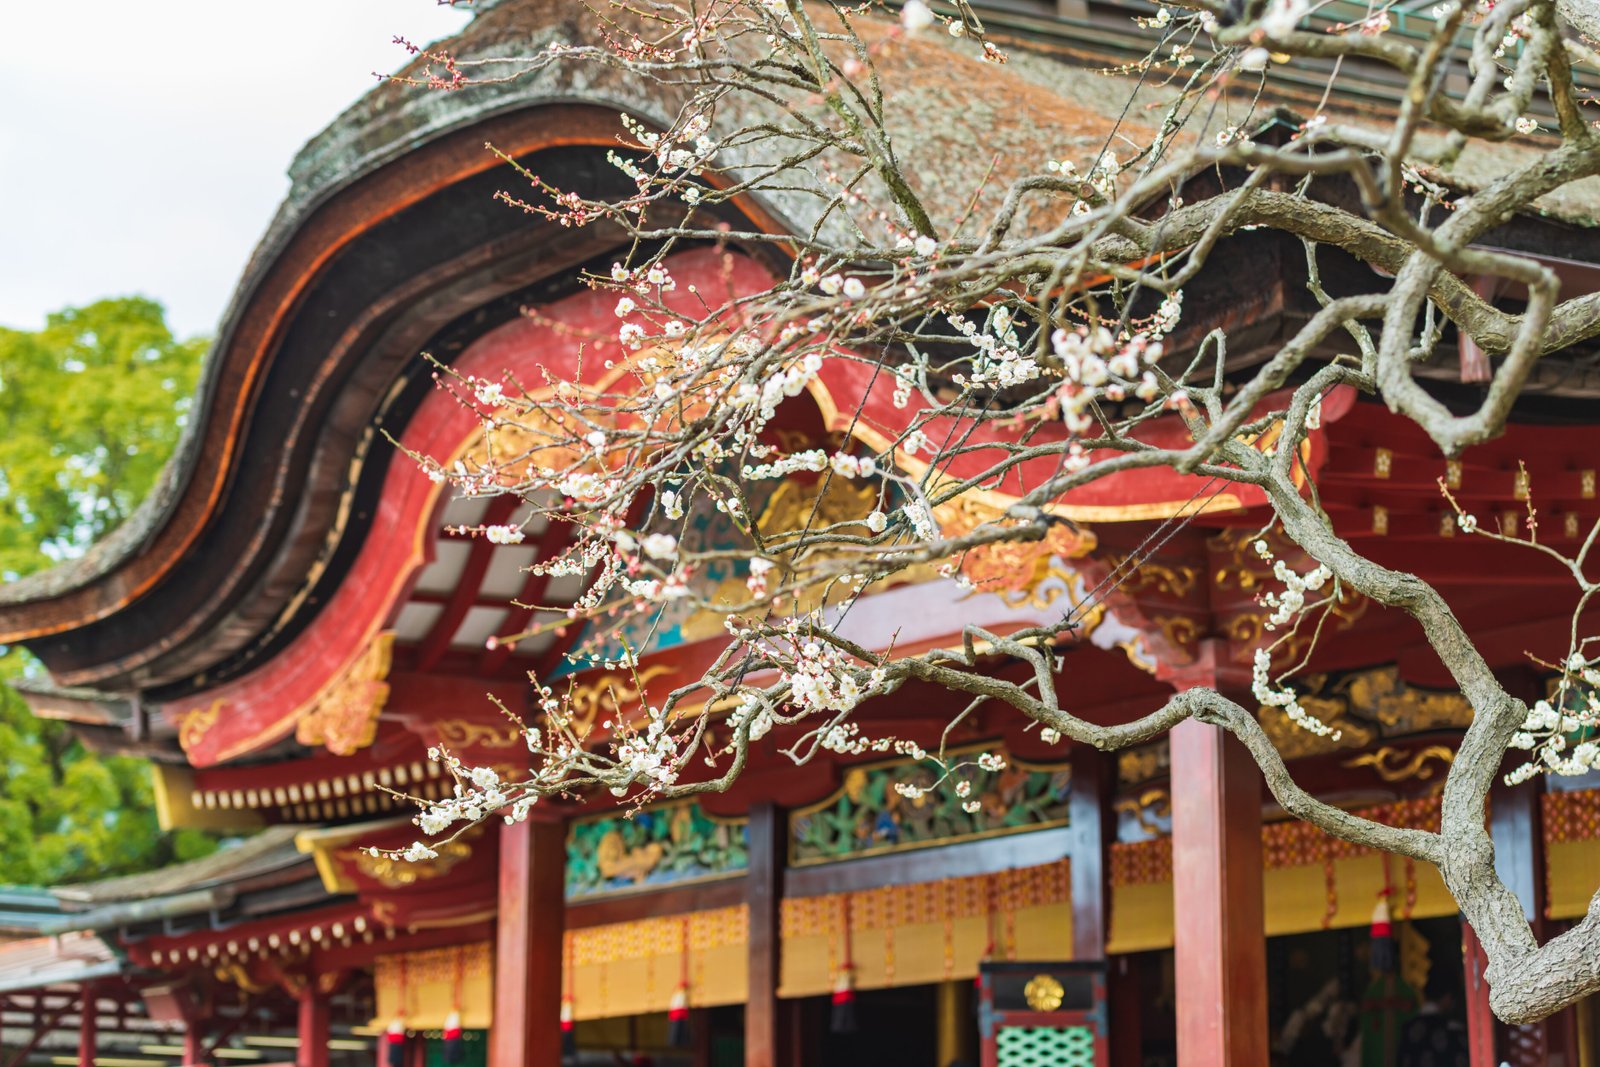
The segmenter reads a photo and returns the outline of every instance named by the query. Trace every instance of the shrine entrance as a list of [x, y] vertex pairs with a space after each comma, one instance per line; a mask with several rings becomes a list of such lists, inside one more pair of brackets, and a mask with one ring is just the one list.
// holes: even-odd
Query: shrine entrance
[[1386, 932], [1379, 926], [1289, 935], [1268, 939], [1268, 1011], [1274, 1061], [1301, 1067], [1343, 1067], [1346, 1063], [1370, 1067], [1429, 1062], [1451, 1065], [1467, 1057], [1467, 1027], [1460, 922], [1453, 916], [1394, 922]]

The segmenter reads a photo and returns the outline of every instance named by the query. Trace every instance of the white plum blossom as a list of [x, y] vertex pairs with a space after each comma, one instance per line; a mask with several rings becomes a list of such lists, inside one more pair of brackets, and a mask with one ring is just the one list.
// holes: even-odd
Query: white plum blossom
[[644, 538], [641, 545], [644, 554], [654, 559], [667, 559], [676, 554], [678, 545], [677, 539], [673, 535], [665, 533], [651, 533]]
[[490, 543], [504, 545], [511, 545], [520, 543], [526, 538], [521, 528], [513, 525], [491, 525], [484, 528], [485, 537]]
[[901, 10], [900, 17], [902, 25], [908, 30], [914, 32], [929, 28], [935, 21], [935, 15], [923, 0], [908, 0]]

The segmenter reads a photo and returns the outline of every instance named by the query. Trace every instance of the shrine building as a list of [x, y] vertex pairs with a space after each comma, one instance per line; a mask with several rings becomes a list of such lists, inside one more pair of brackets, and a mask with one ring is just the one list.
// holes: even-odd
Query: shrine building
[[[609, 796], [540, 803], [526, 823], [487, 821], [416, 864], [370, 854], [419, 836], [396, 792], [438, 798], [452, 783], [426, 752], [437, 745], [515, 778], [527, 746], [493, 701], [531, 716], [529, 672], [571, 691], [584, 724], [630, 716], [642, 694], [695, 679], [724, 645], [720, 616], [685, 613], [646, 638], [637, 674], [576, 662], [556, 626], [516, 645], [490, 640], [557, 617], [582, 584], [526, 571], [570, 532], [552, 523], [507, 546], [446, 529], [516, 519], [512, 497], [458, 498], [398, 450], [448, 459], [482, 449], [480, 419], [435, 384], [433, 363], [485, 379], [576, 373], [579, 349], [616, 326], [608, 298], [580, 282], [626, 253], [615, 231], [563, 228], [494, 198], [519, 182], [486, 142], [563, 188], [628, 191], [613, 164], [621, 112], [661, 126], [662, 103], [618, 73], [560, 68], [447, 92], [380, 84], [308, 144], [291, 165], [292, 189], [247, 267], [208, 356], [190, 427], [156, 491], [131, 520], [81, 558], [0, 590], [0, 643], [23, 643], [51, 673], [25, 693], [37, 715], [67, 721], [90, 747], [152, 759], [161, 823], [238, 838], [213, 857], [82, 887], [0, 888], [0, 1067], [214, 1064], [763, 1067], [1330, 1066], [1355, 1038], [1392, 1056], [1397, 1027], [1425, 1004], [1458, 1020], [1475, 1064], [1600, 1066], [1600, 1021], [1590, 1000], [1535, 1026], [1506, 1028], [1489, 1015], [1481, 955], [1435, 869], [1333, 840], [1275, 807], [1244, 749], [1193, 720], [1156, 743], [1111, 755], [1044, 739], [1009, 708], [981, 706], [957, 727], [957, 747], [1005, 753], [1004, 770], [968, 773], [977, 811], [942, 790], [908, 801], [893, 788], [929, 775], [911, 760], [828, 755], [797, 766], [770, 734], [732, 790], [623, 813]], [[947, 646], [972, 622], [1001, 633], [1074, 615], [1080, 623], [1061, 649], [1063, 699], [1074, 713], [1107, 724], [1145, 713], [1185, 686], [1212, 685], [1247, 702], [1270, 570], [1249, 547], [1269, 512], [1257, 489], [1141, 471], [1076, 489], [1057, 502], [1069, 525], [1044, 542], [973, 557], [974, 593], [938, 576], [867, 594], [840, 625], [873, 650]], [[1341, 534], [1374, 559], [1433, 581], [1515, 693], [1536, 699], [1550, 683], [1525, 653], [1566, 647], [1571, 582], [1545, 558], [1457, 535], [1440, 478], [1478, 515], [1518, 523], [1531, 481], [1550, 541], [1569, 546], [1599, 518], [1595, 351], [1589, 347], [1540, 360], [1507, 434], [1447, 463], [1419, 430], [1353, 392], [1330, 395], [1303, 457]], [[936, 209], [953, 217], [992, 164], [995, 190], [1071, 145], [1100, 145], [1115, 128], [1133, 81], [1100, 73], [1148, 50], [1121, 2], [980, 4], [1012, 62], [984, 65], [941, 38], [906, 38], [883, 58], [896, 84], [895, 145]], [[1305, 704], [1340, 731], [1333, 741], [1262, 713], [1297, 779], [1324, 800], [1400, 826], [1436, 827], [1440, 787], [1471, 711], [1409, 620], [1351, 594], [1333, 612], [1307, 667]], [[1543, 937], [1581, 918], [1600, 881], [1600, 780], [1537, 780], [1492, 796], [1497, 863]], [[1232, 369], [1248, 370], [1314, 311], [1298, 242], [1263, 230], [1233, 235], [1187, 291], [1178, 351], [1225, 326]], [[1555, 268], [1565, 296], [1600, 288], [1592, 180], [1499, 227], [1492, 239]], [[464, 60], [503, 58], [596, 38], [593, 20], [562, 0], [499, 0], [443, 48]], [[799, 439], [884, 445], [905, 415], [847, 376], [819, 381], [783, 426]], [[680, 246], [668, 261], [678, 282], [755, 293], [786, 268], [777, 249]], [[910, 685], [857, 711], [863, 728], [933, 746], [966, 699]], [[816, 506], [850, 518], [868, 503], [794, 475], [762, 504], [772, 520]], [[1347, 106], [1392, 111], [1402, 88], [1352, 63], [1339, 82]], [[792, 234], [815, 221], [777, 198], [740, 204], [739, 228]], [[1374, 908], [1390, 900], [1396, 971], [1374, 977]], [[1314, 107], [1322, 82], [1285, 69], [1283, 108]], [[1372, 286], [1367, 267], [1328, 255], [1328, 285]], [[1452, 358], [1425, 368], [1443, 395], [1471, 395]], [[1330, 22], [1367, 8], [1336, 0], [1315, 15]], [[1191, 179], [1197, 197], [1230, 177], [1211, 171]], [[1289, 136], [1285, 109], [1256, 136]]]

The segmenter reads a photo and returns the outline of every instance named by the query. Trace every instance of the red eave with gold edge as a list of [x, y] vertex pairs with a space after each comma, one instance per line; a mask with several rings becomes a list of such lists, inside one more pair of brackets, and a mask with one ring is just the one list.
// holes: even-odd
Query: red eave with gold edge
[[491, 939], [492, 923], [482, 918], [439, 921], [436, 925], [387, 921], [373, 914], [367, 903], [348, 901], [311, 910], [177, 936], [158, 936], [126, 941], [124, 945], [129, 960], [140, 966], [174, 973], [188, 967], [205, 968], [221, 980], [249, 989], [261, 990], [271, 986], [296, 987], [307, 974], [327, 975], [370, 965], [380, 955]]
[[[281, 741], [328, 696], [328, 690], [356, 671], [391, 627], [434, 549], [429, 527], [441, 512], [446, 490], [409, 461], [398, 461], [387, 472], [373, 529], [342, 584], [312, 622], [265, 666], [230, 683], [159, 708], [177, 727], [190, 763], [202, 767], [224, 763]], [[599, 384], [624, 372], [605, 366], [626, 356], [615, 339], [616, 319], [607, 295], [586, 291], [543, 308], [538, 319], [517, 319], [478, 339], [454, 364], [459, 373], [497, 380], [507, 372], [525, 383], [565, 379]], [[1053, 506], [1063, 514], [1132, 520], [1185, 512], [1216, 485], [1206, 478], [1157, 471], [1132, 471], [1074, 490]], [[693, 287], [735, 296], [757, 292], [771, 284], [771, 276], [751, 259], [699, 249], [674, 256], [670, 265], [680, 285], [667, 299], [687, 314], [694, 310]], [[465, 452], [479, 433], [479, 418], [442, 389], [427, 397], [400, 437], [404, 449], [449, 461]], [[871, 373], [866, 365], [840, 359], [826, 365], [842, 369], [819, 382], [814, 393], [826, 416], [840, 417], [832, 397], [845, 389], [866, 388], [867, 414], [854, 427], [870, 443], [885, 430], [894, 437], [914, 413], [895, 409], [884, 375], [867, 387], [850, 376]], [[1007, 482], [1020, 492], [1055, 473], [1053, 462], [1022, 466]], [[1208, 502], [1235, 508], [1261, 502], [1243, 487], [1223, 486]], [[1149, 432], [1154, 443], [1180, 443], [1184, 430], [1176, 417], [1154, 422]], [[1334, 421], [1350, 404], [1349, 392], [1340, 390], [1326, 400], [1325, 422]], [[1315, 472], [1326, 453], [1321, 429], [1306, 446], [1306, 464]], [[1015, 494], [985, 489], [982, 502], [1003, 507]]]
[[[401, 163], [361, 178], [304, 222], [254, 286], [242, 317], [231, 325], [224, 350], [212, 357], [222, 363], [209, 401], [203, 434], [194, 451], [197, 458], [174, 512], [156, 531], [151, 542], [117, 568], [114, 580], [92, 583], [26, 605], [26, 613], [0, 612], [0, 642], [11, 643], [78, 628], [120, 611], [175, 574], [185, 555], [218, 513], [244, 437], [256, 391], [282, 337], [284, 325], [324, 267], [363, 234], [441, 190], [502, 165], [499, 158], [481, 150], [486, 139], [513, 157], [563, 146], [614, 147], [614, 112], [583, 106], [540, 108], [491, 119], [411, 150]], [[166, 646], [189, 634], [162, 635]]]
[[302, 832], [295, 838], [298, 849], [313, 856], [325, 888], [331, 894], [356, 894], [378, 921], [400, 928], [451, 925], [492, 918], [495, 910], [498, 849], [495, 821], [452, 828], [460, 832], [433, 840], [434, 858], [409, 862], [371, 853], [403, 849], [424, 836], [410, 818], [405, 817]]

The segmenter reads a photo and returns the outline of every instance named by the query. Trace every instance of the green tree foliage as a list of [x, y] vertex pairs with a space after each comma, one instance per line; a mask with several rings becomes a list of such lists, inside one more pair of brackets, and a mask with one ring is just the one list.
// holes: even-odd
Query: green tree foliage
[[[205, 346], [201, 339], [174, 339], [159, 303], [141, 298], [110, 299], [52, 314], [40, 332], [0, 329], [0, 580], [12, 581], [79, 554], [125, 519], [153, 485], [182, 431]], [[203, 854], [215, 846], [208, 836], [191, 832], [164, 835], [156, 825], [149, 764], [129, 757], [102, 757], [86, 750], [61, 723], [36, 720], [9, 683], [40, 670], [23, 649], [0, 650], [0, 882], [54, 884], [128, 873]]]

